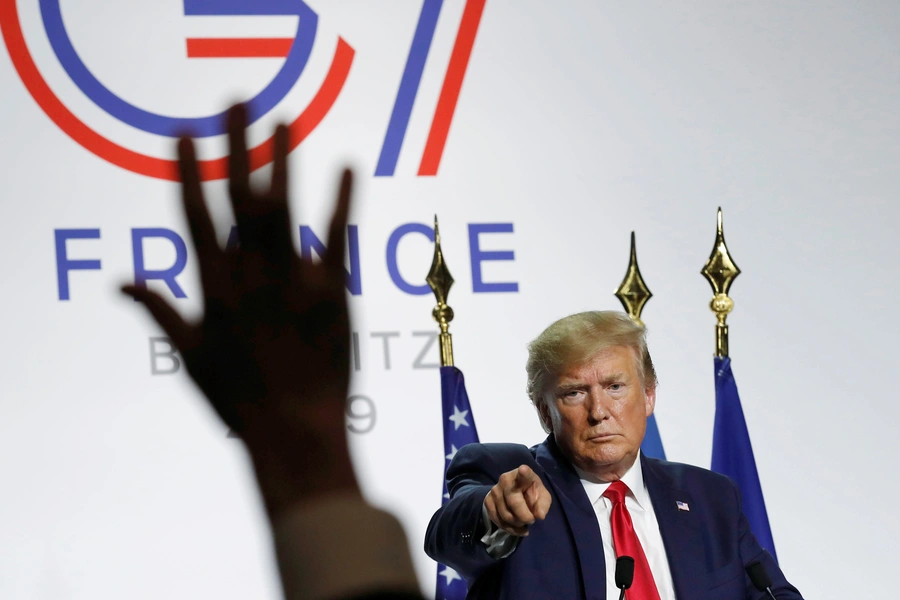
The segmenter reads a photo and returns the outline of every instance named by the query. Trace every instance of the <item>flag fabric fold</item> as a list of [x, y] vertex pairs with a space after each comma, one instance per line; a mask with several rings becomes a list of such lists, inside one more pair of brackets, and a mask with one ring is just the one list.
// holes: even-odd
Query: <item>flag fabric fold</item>
[[731, 359], [727, 357], [715, 357], [716, 412], [715, 416], [711, 467], [713, 471], [726, 475], [735, 481], [740, 489], [743, 500], [743, 510], [748, 519], [751, 530], [762, 547], [769, 551], [777, 561], [775, 549], [755, 460], [747, 427], [731, 366]]
[[666, 457], [655, 416], [651, 414], [646, 423], [646, 429], [644, 438], [641, 445], [641, 451], [643, 455], [654, 458], [665, 460]]
[[[467, 394], [463, 374], [457, 367], [440, 367], [441, 378], [443, 433], [445, 456], [443, 474], [443, 488], [442, 505], [450, 499], [446, 481], [446, 470], [457, 451], [465, 445], [479, 442], [478, 434]], [[454, 569], [438, 563], [435, 600], [464, 600], [467, 593], [467, 583]]]

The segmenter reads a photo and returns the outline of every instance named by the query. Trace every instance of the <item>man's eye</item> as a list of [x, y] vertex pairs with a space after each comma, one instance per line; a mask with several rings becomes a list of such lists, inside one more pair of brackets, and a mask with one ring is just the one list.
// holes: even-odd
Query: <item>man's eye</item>
[[581, 390], [571, 390], [564, 393], [564, 397], [569, 399], [573, 398], [577, 398], [581, 396], [582, 392]]
[[614, 383], [609, 386], [610, 391], [618, 391], [624, 388], [624, 385], [620, 383]]

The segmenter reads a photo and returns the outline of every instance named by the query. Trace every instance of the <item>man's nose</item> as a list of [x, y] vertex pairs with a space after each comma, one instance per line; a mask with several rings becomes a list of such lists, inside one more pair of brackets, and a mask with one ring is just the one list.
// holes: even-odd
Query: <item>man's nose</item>
[[602, 394], [592, 393], [588, 393], [589, 413], [589, 418], [591, 422], [596, 423], [600, 422], [609, 417], [609, 411], [605, 404]]

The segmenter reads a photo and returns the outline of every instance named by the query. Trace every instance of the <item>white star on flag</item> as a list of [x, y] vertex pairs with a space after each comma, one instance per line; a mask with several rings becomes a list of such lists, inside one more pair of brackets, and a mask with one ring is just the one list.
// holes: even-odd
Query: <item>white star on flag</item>
[[458, 450], [455, 445], [451, 444], [451, 452], [445, 457], [448, 461], [452, 461], [458, 451]]
[[457, 579], [462, 581], [462, 579], [455, 570], [445, 565], [443, 572], [442, 570], [438, 575], [443, 576], [446, 578], [446, 584], [449, 585], [453, 581]]
[[470, 426], [466, 418], [469, 412], [468, 410], [460, 411], [458, 407], [454, 405], [454, 414], [449, 416], [449, 420], [453, 421], [455, 425], [455, 430], [458, 430], [460, 426]]

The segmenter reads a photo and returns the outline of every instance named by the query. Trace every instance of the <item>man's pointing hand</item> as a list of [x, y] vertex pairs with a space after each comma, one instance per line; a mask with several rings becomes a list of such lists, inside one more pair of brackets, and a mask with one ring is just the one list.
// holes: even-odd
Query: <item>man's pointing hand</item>
[[485, 499], [484, 505], [491, 520], [501, 529], [515, 536], [528, 536], [528, 526], [538, 520], [544, 520], [552, 502], [551, 496], [538, 475], [526, 464], [501, 475], [498, 482], [491, 490]]

